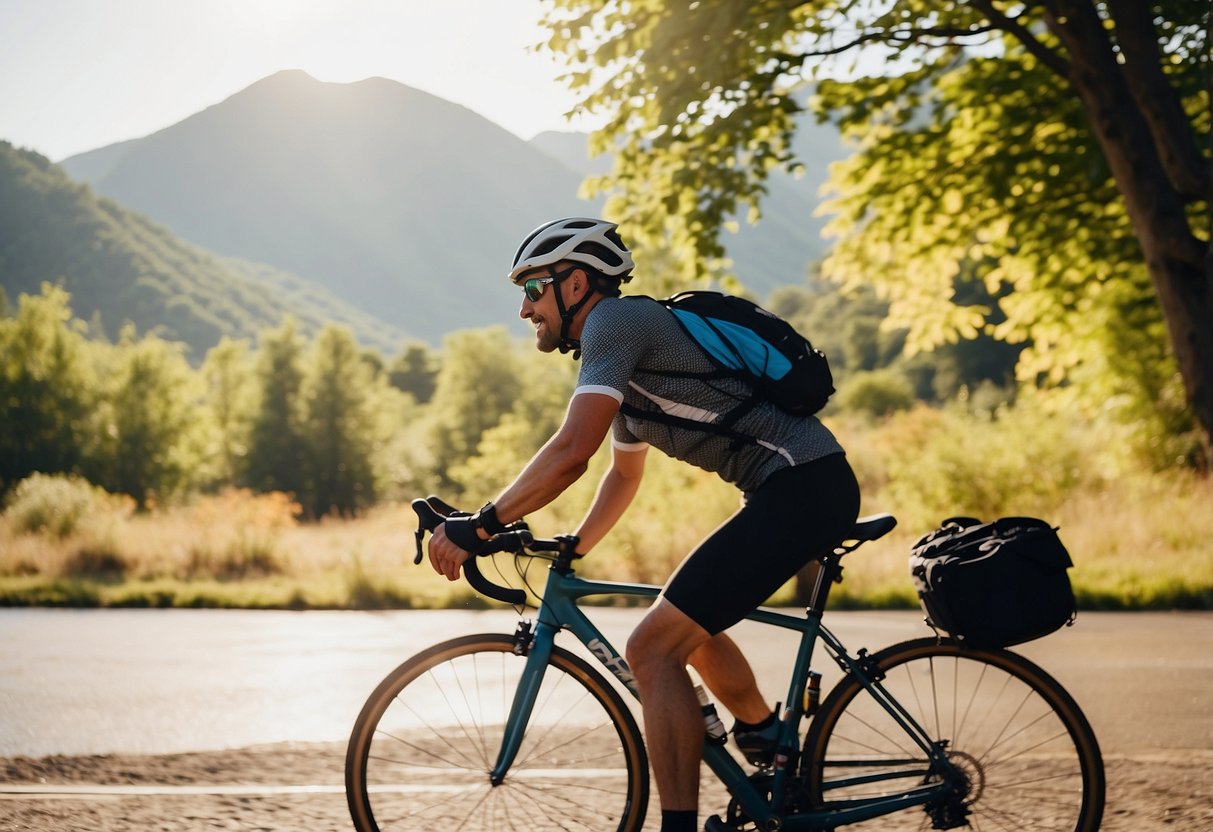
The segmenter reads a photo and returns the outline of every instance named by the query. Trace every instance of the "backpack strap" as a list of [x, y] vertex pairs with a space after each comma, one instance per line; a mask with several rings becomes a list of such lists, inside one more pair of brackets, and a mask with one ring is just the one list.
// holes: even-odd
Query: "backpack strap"
[[639, 420], [655, 422], [673, 427], [716, 434], [732, 440], [734, 449], [746, 444], [761, 445], [757, 438], [736, 430], [732, 426], [743, 414], [754, 406], [753, 401], [743, 402], [729, 412], [718, 422], [703, 422], [666, 413], [662, 411], [647, 411], [626, 403], [621, 404], [619, 410], [625, 415]]
[[[620, 411], [625, 415], [636, 419], [656, 422], [673, 427], [712, 433], [731, 439], [733, 449], [747, 444], [760, 445], [759, 439], [736, 430], [733, 426], [757, 405], [758, 400], [745, 373], [720, 366], [689, 330], [672, 308], [672, 302], [678, 298], [695, 294], [695, 292], [684, 292], [664, 300], [644, 295], [629, 297], [641, 297], [661, 304], [703, 356], [717, 367], [711, 371], [699, 372], [655, 369], [636, 367], [635, 372], [654, 376], [708, 381], [727, 378], [739, 379], [751, 386], [751, 396], [739, 402], [716, 422], [703, 422], [666, 413], [662, 411], [647, 411], [625, 403], [621, 404]], [[708, 318], [698, 316], [719, 337], [721, 341], [733, 354], [738, 365], [744, 366], [743, 359], [729, 341]]]

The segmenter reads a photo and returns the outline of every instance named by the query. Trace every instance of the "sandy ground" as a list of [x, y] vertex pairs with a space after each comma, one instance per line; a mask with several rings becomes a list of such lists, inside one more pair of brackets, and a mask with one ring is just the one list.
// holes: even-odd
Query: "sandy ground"
[[[214, 830], [347, 830], [351, 828], [342, 787], [344, 747], [336, 745], [275, 745], [228, 751], [159, 756], [113, 755], [35, 759], [20, 757], [0, 760], [0, 830]], [[1108, 801], [1103, 830], [1196, 832], [1213, 829], [1213, 751], [1108, 757]], [[918, 829], [923, 816], [918, 815], [881, 825], [884, 830]], [[111, 787], [137, 787], [144, 793], [124, 794]], [[704, 809], [716, 810], [709, 792], [705, 792]], [[15, 793], [31, 787], [47, 789], [43, 794]], [[645, 828], [656, 828], [655, 807]]]

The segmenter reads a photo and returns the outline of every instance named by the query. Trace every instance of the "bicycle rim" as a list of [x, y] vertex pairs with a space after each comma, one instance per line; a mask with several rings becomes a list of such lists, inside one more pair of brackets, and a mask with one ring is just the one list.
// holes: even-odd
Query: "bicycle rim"
[[640, 732], [622, 699], [585, 661], [558, 647], [549, 662], [521, 748], [503, 783], [493, 787], [488, 778], [501, 746], [505, 723], [527, 659], [513, 654], [514, 639], [503, 635], [481, 635], [458, 639], [435, 646], [406, 662], [385, 679], [368, 701], [355, 726], [347, 754], [347, 797], [355, 827], [363, 832], [450, 829], [480, 830], [640, 830], [648, 800], [648, 765]]
[[916, 807], [847, 828], [888, 830], [947, 828], [1049, 830], [1095, 832], [1101, 823], [1105, 788], [1102, 758], [1093, 732], [1073, 699], [1052, 677], [1023, 657], [1001, 650], [973, 650], [930, 638], [892, 646], [872, 657], [885, 675], [882, 685], [936, 742], [946, 741], [947, 757], [960, 775], [929, 772], [927, 756], [863, 687], [848, 676], [832, 691], [810, 729], [805, 757], [814, 803], [834, 808], [849, 800], [895, 795], [952, 776], [952, 798], [932, 807]]

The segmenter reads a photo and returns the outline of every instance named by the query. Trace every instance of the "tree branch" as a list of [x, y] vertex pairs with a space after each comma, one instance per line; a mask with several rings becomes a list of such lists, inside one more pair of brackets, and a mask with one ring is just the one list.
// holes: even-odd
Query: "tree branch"
[[1028, 28], [1019, 22], [1020, 15], [1014, 18], [1009, 17], [997, 10], [991, 0], [969, 0], [970, 4], [988, 17], [993, 27], [1012, 35], [1035, 57], [1058, 76], [1068, 80], [1070, 69], [1069, 62], [1059, 54], [1049, 49], [1034, 36]]
[[1209, 200], [1213, 196], [1213, 177], [1208, 160], [1203, 157], [1190, 130], [1182, 105], [1161, 69], [1162, 58], [1150, 8], [1137, 0], [1109, 0], [1108, 5], [1116, 24], [1116, 38], [1125, 59], [1124, 75], [1134, 99], [1142, 111], [1158, 149], [1160, 159], [1169, 178], [1185, 198]]
[[827, 49], [806, 51], [801, 58], [822, 57], [840, 54], [868, 43], [878, 42], [902, 45], [914, 44], [927, 39], [937, 38], [945, 42], [988, 34], [994, 31], [998, 31], [1000, 27], [992, 25], [974, 28], [934, 27], [922, 28], [908, 27], [892, 30], [883, 30], [867, 32], [840, 46]]

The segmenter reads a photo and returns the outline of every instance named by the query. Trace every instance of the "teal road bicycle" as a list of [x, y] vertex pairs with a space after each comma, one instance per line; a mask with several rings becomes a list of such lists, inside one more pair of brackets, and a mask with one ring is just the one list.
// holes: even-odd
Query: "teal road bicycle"
[[[747, 620], [799, 634], [781, 715], [780, 741], [773, 765], [754, 769], [732, 748], [705, 735], [703, 761], [728, 794], [705, 830], [959, 829], [1096, 831], [1101, 823], [1105, 793], [1103, 764], [1096, 737], [1078, 705], [1055, 679], [1024, 657], [1005, 649], [973, 649], [942, 637], [927, 637], [853, 654], [821, 621], [830, 589], [841, 578], [843, 557], [897, 525], [892, 515], [860, 518], [849, 538], [822, 562], [807, 610], [794, 613], [760, 607]], [[373, 692], [355, 723], [347, 753], [345, 790], [357, 830], [461, 830], [475, 832], [538, 830], [642, 830], [649, 805], [649, 767], [642, 734], [621, 690], [636, 693], [626, 662], [578, 603], [593, 596], [657, 597], [659, 586], [578, 578], [569, 538], [538, 539], [521, 527], [495, 538], [496, 561], [510, 558], [525, 582], [527, 564], [550, 562], [534, 618], [520, 620], [514, 632], [464, 636], [428, 648], [399, 666]], [[525, 610], [527, 591], [490, 582], [472, 558], [463, 571], [477, 592]], [[418, 502], [417, 560], [426, 534], [452, 509], [432, 498]], [[842, 676], [824, 697], [814, 667], [819, 647]], [[563, 630], [579, 641], [603, 668], [554, 642]]]

